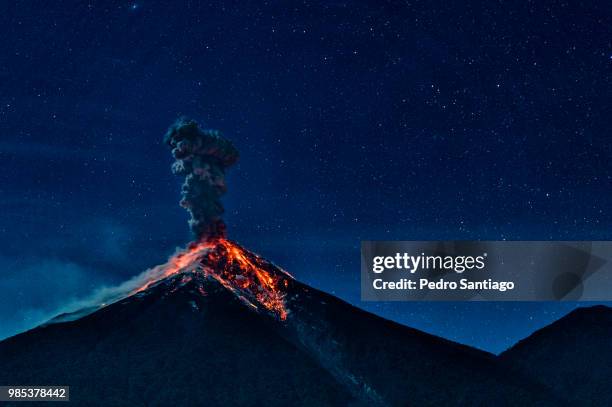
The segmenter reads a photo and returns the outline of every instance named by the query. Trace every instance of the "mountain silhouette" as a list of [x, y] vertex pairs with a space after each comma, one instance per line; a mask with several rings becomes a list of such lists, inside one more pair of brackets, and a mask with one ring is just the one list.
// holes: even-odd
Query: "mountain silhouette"
[[556, 394], [570, 401], [572, 405], [591, 406], [612, 405], [612, 308], [601, 305], [576, 309], [557, 321], [535, 332], [500, 355], [500, 360], [514, 371], [530, 377], [534, 380], [546, 385]]
[[[519, 373], [510, 374], [494, 355], [385, 320], [297, 281], [272, 264], [233, 243], [229, 249], [207, 249], [205, 256], [187, 258], [197, 266], [188, 268], [184, 257], [180, 268], [120, 300], [74, 320], [63, 316], [51, 322], [0, 342], [0, 385], [69, 385], [72, 405], [137, 406], [169, 405], [310, 406], [429, 406], [522, 405], [537, 406], [560, 405], [558, 401], [545, 386]], [[269, 301], [264, 287], [247, 280], [255, 275], [282, 291], [282, 311]], [[237, 267], [244, 269], [229, 279], [227, 272]], [[258, 268], [255, 274], [245, 271], [247, 266]]]

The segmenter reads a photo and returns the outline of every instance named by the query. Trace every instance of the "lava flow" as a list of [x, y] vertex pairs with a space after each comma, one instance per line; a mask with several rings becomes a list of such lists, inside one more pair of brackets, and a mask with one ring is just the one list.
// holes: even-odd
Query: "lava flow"
[[260, 257], [246, 250], [237, 244], [224, 238], [216, 238], [196, 243], [192, 243], [183, 251], [173, 256], [162, 268], [162, 272], [154, 279], [150, 280], [131, 293], [137, 293], [145, 290], [153, 284], [167, 277], [188, 271], [200, 272], [215, 279], [225, 287], [233, 292], [242, 300], [256, 308], [258, 304], [277, 315], [281, 320], [285, 320], [288, 314], [284, 299], [285, 295], [284, 290], [289, 284], [290, 275], [274, 266]]

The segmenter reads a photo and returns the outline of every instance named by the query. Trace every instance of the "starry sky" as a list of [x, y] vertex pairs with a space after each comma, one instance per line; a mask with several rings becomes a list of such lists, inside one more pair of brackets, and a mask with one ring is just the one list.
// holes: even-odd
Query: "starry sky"
[[0, 19], [0, 287], [0, 338], [47, 319], [59, 307], [103, 285], [116, 284], [162, 261], [190, 239], [186, 212], [178, 206], [180, 181], [170, 173], [171, 158], [161, 139], [166, 129], [180, 114], [191, 117], [208, 127], [219, 129], [241, 150], [241, 160], [228, 174], [229, 191], [224, 198], [229, 236], [278, 264], [303, 281], [382, 316], [495, 353], [580, 305], [575, 303], [360, 303], [359, 298], [359, 245], [361, 240], [441, 240], [445, 239], [524, 240], [612, 239], [612, 147], [610, 130], [612, 78], [612, 4], [608, 1], [575, 2], [553, 1], [498, 2], [398, 1], [135, 1], [66, 1], [58, 2], [5, 2]]

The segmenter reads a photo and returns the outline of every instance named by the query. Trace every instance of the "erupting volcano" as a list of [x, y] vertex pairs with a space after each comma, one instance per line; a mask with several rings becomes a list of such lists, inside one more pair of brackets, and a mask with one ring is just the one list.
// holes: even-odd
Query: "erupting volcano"
[[191, 215], [189, 223], [196, 239], [166, 262], [115, 288], [102, 300], [78, 312], [61, 315], [43, 325], [0, 342], [0, 385], [68, 384], [73, 405], [100, 406], [149, 405], [326, 406], [487, 405], [511, 406], [518, 405], [557, 406], [560, 401], [542, 384], [519, 373], [511, 374], [493, 355], [380, 318], [300, 282], [275, 265], [227, 238], [220, 196], [226, 191], [224, 171], [238, 159], [238, 151], [219, 132], [200, 129], [195, 122], [181, 119], [169, 129], [165, 139], [176, 160], [172, 167], [175, 174], [184, 175], [181, 204]]
[[157, 281], [173, 275], [189, 271], [199, 273], [216, 280], [240, 298], [244, 303], [257, 310], [263, 309], [273, 313], [283, 321], [287, 316], [283, 290], [288, 286], [289, 274], [273, 266], [267, 261], [225, 238], [226, 228], [221, 216], [223, 208], [219, 198], [226, 191], [225, 170], [238, 160], [238, 152], [231, 142], [226, 139], [217, 130], [202, 130], [195, 121], [181, 118], [169, 128], [164, 139], [172, 150], [172, 155], [176, 160], [172, 166], [172, 171], [178, 175], [185, 175], [180, 204], [190, 212], [191, 218], [189, 224], [196, 238], [185, 250], [174, 255], [161, 269], [160, 273], [131, 292], [133, 294], [145, 290]]

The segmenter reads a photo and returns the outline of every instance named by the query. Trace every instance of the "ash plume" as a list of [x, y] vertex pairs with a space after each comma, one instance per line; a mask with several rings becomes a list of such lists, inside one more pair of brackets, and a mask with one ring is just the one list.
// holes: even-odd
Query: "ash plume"
[[226, 169], [235, 163], [239, 156], [238, 150], [216, 130], [201, 129], [196, 121], [180, 118], [167, 131], [164, 140], [172, 150], [173, 157], [177, 160], [172, 165], [173, 174], [185, 176], [182, 187], [180, 205], [189, 211], [191, 217], [189, 225], [197, 240], [203, 240], [219, 237], [225, 237], [226, 228], [221, 216], [224, 211], [220, 198], [226, 192], [225, 175]]

